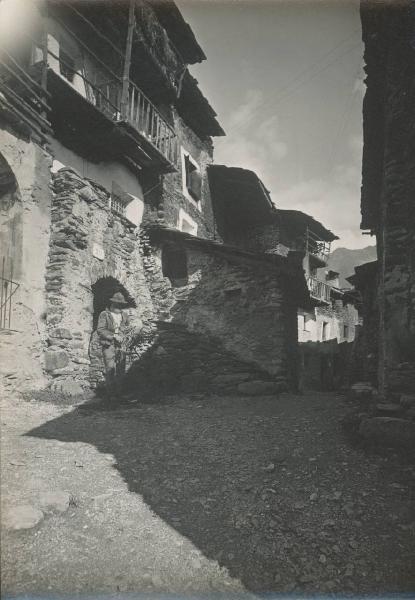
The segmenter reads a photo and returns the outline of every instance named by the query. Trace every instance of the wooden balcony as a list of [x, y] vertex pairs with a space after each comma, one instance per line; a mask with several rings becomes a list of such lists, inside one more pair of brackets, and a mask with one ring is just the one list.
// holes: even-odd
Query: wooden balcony
[[97, 107], [116, 123], [123, 120], [136, 131], [147, 142], [165, 158], [172, 166], [176, 167], [178, 158], [178, 149], [177, 136], [172, 128], [154, 105], [134, 83], [130, 82], [128, 89], [128, 101], [126, 107], [122, 107], [122, 87], [120, 81], [115, 80], [96, 86], [95, 102]]
[[311, 298], [315, 299], [318, 303], [331, 304], [331, 286], [322, 281], [321, 281], [314, 277], [308, 277], [307, 283]]
[[305, 250], [320, 266], [325, 266], [329, 257], [331, 248], [331, 243], [327, 241], [321, 240], [311, 229], [307, 228], [307, 229], [304, 241], [305, 246]]

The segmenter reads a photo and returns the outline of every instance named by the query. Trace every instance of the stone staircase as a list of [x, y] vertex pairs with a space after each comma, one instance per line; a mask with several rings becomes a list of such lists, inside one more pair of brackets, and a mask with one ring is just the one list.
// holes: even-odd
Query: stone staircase
[[259, 366], [242, 360], [223, 348], [222, 344], [217, 339], [198, 333], [191, 332], [181, 325], [166, 322], [158, 324], [158, 331], [153, 345], [136, 363], [132, 364], [126, 379], [126, 391], [137, 393], [137, 397], [152, 397], [180, 393], [201, 393], [223, 395], [239, 395], [243, 396], [274, 395], [287, 389], [285, 380], [281, 377], [277, 380]]

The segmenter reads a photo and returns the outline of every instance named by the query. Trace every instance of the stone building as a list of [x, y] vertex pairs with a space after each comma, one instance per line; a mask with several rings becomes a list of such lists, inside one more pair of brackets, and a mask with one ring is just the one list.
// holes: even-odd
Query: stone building
[[[13, 15], [2, 61], [0, 88], [1, 159], [0, 164], [2, 281], [2, 369], [10, 385], [17, 379], [21, 387], [44, 387], [73, 392], [102, 381], [102, 359], [95, 331], [98, 315], [116, 289], [124, 292], [132, 319], [144, 321], [143, 334], [132, 351], [129, 383], [133, 387], [164, 383], [166, 389], [189, 387], [202, 390], [208, 384], [227, 389], [232, 384], [242, 392], [284, 389], [297, 386], [296, 308], [309, 298], [299, 257], [269, 253], [262, 247], [240, 247], [221, 233], [218, 199], [208, 174], [213, 154], [212, 137], [224, 134], [214, 112], [187, 68], [206, 57], [173, 1], [132, 0], [127, 4], [44, 1], [24, 4], [25, 27], [19, 25], [19, 15]], [[259, 207], [270, 199], [260, 183], [252, 194]]]
[[266, 188], [253, 172], [240, 168], [212, 165], [209, 170], [214, 211], [216, 218], [218, 235], [226, 242], [242, 249], [272, 257], [284, 257], [288, 260], [300, 262], [305, 276], [308, 292], [298, 304], [295, 315], [299, 348], [299, 375], [303, 386], [327, 389], [342, 385], [346, 376], [346, 357], [350, 352], [358, 320], [358, 314], [352, 297], [339, 288], [338, 273], [326, 270], [331, 243], [338, 238], [320, 223], [305, 213], [295, 210], [284, 210], [276, 208]]
[[364, 55], [367, 87], [363, 107], [364, 146], [363, 153], [361, 210], [362, 214], [361, 228], [376, 236], [378, 252], [376, 280], [378, 309], [377, 320], [377, 377], [380, 393], [415, 391], [415, 181], [415, 45], [414, 41], [415, 21], [415, 6], [413, 0], [405, 0], [395, 3], [361, 1], [361, 21], [365, 48]]
[[377, 298], [378, 290], [377, 282], [378, 270], [377, 260], [354, 267], [354, 274], [346, 279], [353, 287], [352, 291], [346, 292], [355, 296], [355, 305], [358, 311], [359, 317], [359, 325], [353, 352], [353, 367], [354, 379], [357, 381], [368, 381], [375, 387], [377, 382], [378, 347], [379, 323], [379, 307]]

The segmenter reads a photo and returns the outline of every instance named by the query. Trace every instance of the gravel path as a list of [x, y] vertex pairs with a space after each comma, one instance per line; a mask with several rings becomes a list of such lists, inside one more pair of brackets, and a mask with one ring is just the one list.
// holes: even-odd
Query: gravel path
[[343, 397], [327, 394], [307, 394], [303, 396], [251, 399], [207, 397], [166, 398], [163, 404], [135, 404], [113, 410], [79, 407], [63, 408], [44, 403], [7, 400], [2, 412], [2, 451], [3, 501], [8, 506], [25, 503], [37, 507], [47, 490], [64, 490], [71, 495], [70, 505], [63, 513], [49, 512], [35, 528], [17, 531], [3, 530], [3, 590], [8, 593], [149, 591], [187, 593], [262, 591], [290, 592], [377, 593], [415, 591], [415, 561], [414, 466], [403, 456], [386, 451], [382, 456], [355, 446], [344, 436], [339, 422], [350, 408]]

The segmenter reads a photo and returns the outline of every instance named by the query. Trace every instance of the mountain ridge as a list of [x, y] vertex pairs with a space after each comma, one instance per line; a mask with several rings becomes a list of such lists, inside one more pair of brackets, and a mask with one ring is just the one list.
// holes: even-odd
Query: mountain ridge
[[344, 247], [337, 248], [330, 254], [327, 265], [328, 269], [339, 272], [340, 286], [342, 288], [349, 288], [351, 287], [350, 283], [346, 281], [346, 277], [348, 277], [354, 273], [354, 267], [377, 259], [377, 253], [376, 246], [371, 245], [360, 249], [351, 249]]

